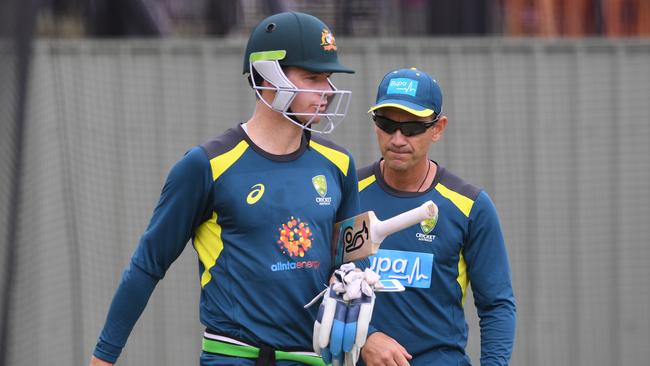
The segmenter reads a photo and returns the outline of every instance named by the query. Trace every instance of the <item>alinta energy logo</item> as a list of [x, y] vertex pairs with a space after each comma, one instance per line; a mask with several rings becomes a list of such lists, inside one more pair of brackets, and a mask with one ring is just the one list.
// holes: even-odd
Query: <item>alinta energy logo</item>
[[419, 241], [431, 242], [435, 239], [435, 235], [430, 234], [437, 224], [438, 216], [420, 222], [420, 227], [423, 233], [417, 233], [416, 236]]
[[327, 181], [325, 175], [317, 175], [312, 178], [312, 183], [315, 189], [319, 196], [320, 197], [316, 197], [316, 202], [320, 205], [331, 205], [331, 197], [326, 197], [327, 191]]
[[[292, 217], [278, 229], [279, 233], [279, 239], [277, 243], [284, 254], [292, 258], [302, 258], [312, 247], [312, 240], [313, 233], [308, 224], [303, 222], [298, 218]], [[284, 262], [278, 262], [271, 265], [271, 270], [275, 272], [280, 271], [315, 268], [320, 267], [320, 261], [297, 261], [292, 260]]]

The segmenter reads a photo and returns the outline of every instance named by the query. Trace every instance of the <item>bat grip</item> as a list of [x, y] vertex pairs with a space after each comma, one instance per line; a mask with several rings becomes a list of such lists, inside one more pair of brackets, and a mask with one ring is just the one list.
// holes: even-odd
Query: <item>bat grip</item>
[[430, 200], [424, 203], [420, 206], [390, 218], [383, 221], [378, 221], [373, 227], [372, 234], [372, 242], [381, 242], [387, 236], [396, 232], [404, 229], [420, 222], [424, 220], [436, 217], [438, 214], [438, 207]]

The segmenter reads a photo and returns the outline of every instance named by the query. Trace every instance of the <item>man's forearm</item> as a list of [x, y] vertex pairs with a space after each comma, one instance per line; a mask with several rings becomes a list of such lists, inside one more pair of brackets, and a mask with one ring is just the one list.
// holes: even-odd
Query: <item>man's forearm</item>
[[158, 279], [148, 274], [132, 263], [124, 271], [120, 284], [115, 294], [109, 310], [105, 324], [93, 353], [93, 355], [100, 359], [111, 363], [115, 363], [123, 348], [130, 333], [145, 307], [158, 281]]

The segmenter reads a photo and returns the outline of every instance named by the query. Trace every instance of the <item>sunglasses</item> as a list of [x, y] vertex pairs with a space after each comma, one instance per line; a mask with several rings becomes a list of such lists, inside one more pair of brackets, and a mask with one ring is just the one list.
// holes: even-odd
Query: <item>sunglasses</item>
[[393, 134], [399, 129], [402, 135], [409, 137], [418, 135], [423, 133], [437, 122], [439, 118], [439, 114], [434, 120], [429, 122], [413, 121], [398, 122], [380, 115], [373, 114], [373, 118], [375, 125], [383, 131], [389, 134]]

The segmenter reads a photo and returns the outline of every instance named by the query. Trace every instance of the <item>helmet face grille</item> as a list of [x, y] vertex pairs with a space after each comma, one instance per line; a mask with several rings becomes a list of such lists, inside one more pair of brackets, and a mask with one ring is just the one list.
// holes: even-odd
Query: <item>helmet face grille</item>
[[[249, 62], [249, 71], [252, 76], [255, 72], [272, 85], [269, 87], [261, 86], [252, 78], [252, 86], [261, 101], [269, 108], [280, 113], [292, 123], [308, 131], [319, 133], [330, 133], [345, 119], [351, 98], [351, 91], [345, 90], [339, 90], [327, 79], [331, 89], [325, 90], [301, 89], [296, 87], [286, 76], [277, 60], [260, 60]], [[312, 93], [320, 95], [320, 102], [313, 112], [293, 112], [290, 107], [293, 101], [298, 93]], [[270, 103], [262, 97], [261, 90], [270, 90], [275, 91], [274, 99]], [[327, 107], [321, 112], [323, 106]]]

